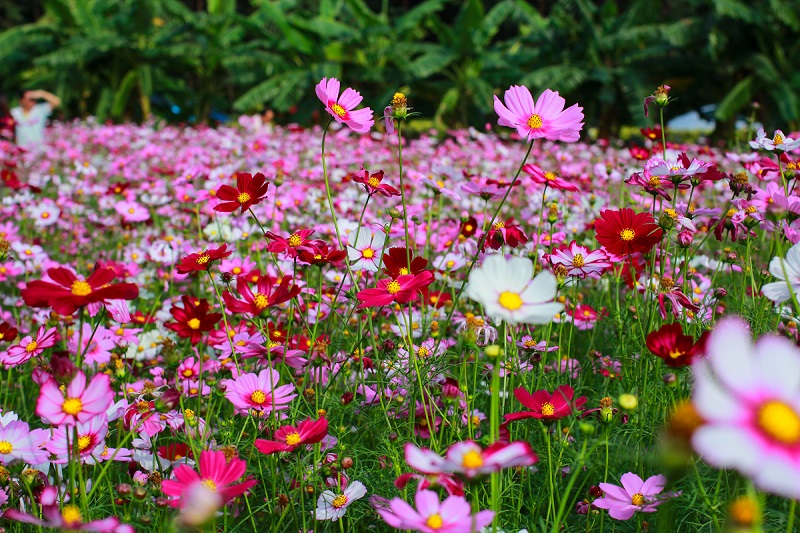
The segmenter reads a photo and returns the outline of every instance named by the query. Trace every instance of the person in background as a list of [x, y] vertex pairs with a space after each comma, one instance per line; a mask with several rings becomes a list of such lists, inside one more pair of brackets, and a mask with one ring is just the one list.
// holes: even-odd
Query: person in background
[[[11, 109], [11, 114], [16, 122], [16, 141], [19, 146], [30, 149], [37, 148], [44, 143], [44, 133], [47, 119], [51, 114], [53, 109], [61, 104], [60, 98], [53, 94], [42, 90], [27, 90], [20, 93], [20, 106]], [[44, 99], [44, 103], [36, 103], [40, 99]]]
[[16, 123], [10, 112], [7, 98], [4, 94], [0, 93], [0, 140], [6, 140], [4, 141], [14, 142], [15, 136], [15, 125]]

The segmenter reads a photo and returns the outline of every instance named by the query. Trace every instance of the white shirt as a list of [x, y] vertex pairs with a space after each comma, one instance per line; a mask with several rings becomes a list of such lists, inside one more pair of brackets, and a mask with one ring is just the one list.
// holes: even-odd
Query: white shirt
[[32, 148], [41, 145], [44, 141], [44, 134], [47, 118], [52, 114], [52, 106], [48, 103], [41, 103], [36, 105], [27, 113], [20, 107], [11, 108], [10, 112], [16, 121], [16, 141], [19, 146]]

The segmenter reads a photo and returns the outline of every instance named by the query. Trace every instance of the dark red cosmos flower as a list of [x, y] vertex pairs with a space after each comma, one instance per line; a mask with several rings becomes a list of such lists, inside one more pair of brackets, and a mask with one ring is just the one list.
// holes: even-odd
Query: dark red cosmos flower
[[492, 228], [488, 231], [487, 236], [483, 246], [484, 252], [486, 245], [495, 250], [499, 249], [501, 246], [506, 245], [512, 248], [515, 248], [520, 245], [528, 242], [528, 238], [524, 233], [519, 226], [515, 224], [513, 217], [503, 221], [498, 221], [493, 224]]
[[12, 342], [17, 336], [18, 330], [6, 322], [3, 322], [0, 326], [0, 341]]
[[370, 196], [376, 193], [378, 193], [386, 197], [398, 196], [401, 194], [399, 190], [387, 184], [382, 183], [385, 171], [381, 170], [370, 175], [368, 171], [362, 167], [359, 171], [353, 173], [349, 176], [354, 182], [362, 184], [367, 192]]
[[134, 314], [131, 314], [131, 321], [136, 324], [147, 324], [156, 322], [156, 317], [148, 315], [144, 315], [142, 312], [137, 310]]
[[629, 151], [632, 158], [641, 161], [646, 160], [650, 158], [650, 151], [648, 148], [635, 145], [629, 147]]
[[646, 340], [647, 347], [653, 354], [663, 359], [666, 365], [670, 367], [680, 367], [690, 365], [695, 358], [705, 354], [708, 331], [703, 332], [696, 342], [693, 337], [683, 333], [682, 326], [678, 323], [664, 325], [659, 329], [648, 334]]
[[358, 308], [374, 307], [379, 307], [391, 304], [392, 302], [403, 303], [407, 303], [415, 299], [419, 291], [433, 282], [434, 278], [432, 272], [427, 270], [415, 275], [411, 274], [398, 276], [395, 280], [390, 280], [385, 278], [378, 281], [376, 288], [364, 289], [357, 294], [357, 297], [360, 302]]
[[452, 302], [452, 296], [449, 292], [441, 291], [430, 291], [426, 288], [422, 290], [422, 292], [424, 301], [429, 305], [438, 309], [446, 306]]
[[556, 420], [566, 417], [574, 411], [579, 412], [588, 399], [582, 396], [573, 402], [574, 390], [570, 385], [563, 385], [555, 389], [552, 394], [545, 390], [540, 390], [531, 394], [525, 389], [521, 387], [514, 390], [514, 395], [529, 411], [509, 413], [504, 416], [506, 422], [532, 418], [544, 420]]
[[269, 307], [281, 304], [295, 297], [301, 292], [301, 288], [295, 285], [289, 286], [292, 280], [289, 276], [284, 276], [278, 285], [277, 279], [271, 276], [265, 275], [258, 278], [255, 284], [256, 292], [251, 289], [247, 280], [243, 277], [237, 278], [236, 288], [238, 293], [245, 301], [238, 300], [227, 290], [222, 296], [229, 311], [233, 313], [243, 313], [255, 316], [259, 315]]
[[106, 268], [96, 269], [85, 281], [78, 278], [68, 269], [61, 267], [47, 269], [48, 276], [56, 283], [40, 280], [29, 282], [26, 288], [21, 291], [21, 295], [27, 305], [34, 307], [51, 307], [56, 313], [66, 316], [72, 315], [75, 311], [89, 304], [114, 299], [132, 300], [138, 297], [139, 291], [137, 285], [132, 283], [125, 283], [109, 284], [115, 277], [113, 270]]
[[325, 242], [320, 240], [308, 239], [307, 237], [314, 233], [314, 230], [308, 229], [304, 229], [291, 234], [288, 239], [269, 231], [264, 234], [271, 242], [267, 245], [267, 250], [274, 253], [284, 253], [291, 258], [297, 258], [300, 252], [305, 251], [316, 253], [317, 248]]
[[337, 263], [345, 259], [347, 254], [344, 250], [340, 250], [334, 247], [330, 249], [327, 244], [321, 241], [317, 241], [316, 250], [309, 249], [300, 251], [299, 256], [300, 261], [313, 265], [323, 265], [333, 263]]
[[262, 173], [257, 173], [254, 177], [250, 173], [240, 172], [236, 172], [236, 188], [226, 184], [220, 186], [216, 193], [216, 197], [222, 201], [214, 207], [214, 211], [225, 212], [233, 212], [240, 207], [242, 214], [252, 206], [257, 204], [268, 197], [266, 195], [269, 184]]
[[222, 246], [216, 249], [209, 249], [198, 253], [194, 253], [182, 258], [176, 268], [177, 272], [183, 274], [199, 271], [208, 271], [214, 262], [223, 258], [230, 256], [233, 252], [227, 250], [227, 244], [223, 244]]
[[660, 143], [662, 139], [662, 131], [660, 125], [656, 125], [655, 127], [650, 127], [639, 129], [643, 136], [652, 141]]
[[184, 295], [181, 298], [184, 308], [174, 306], [169, 310], [176, 322], [165, 323], [166, 327], [174, 331], [182, 338], [188, 338], [193, 345], [199, 343], [203, 333], [212, 330], [215, 324], [220, 321], [222, 317], [222, 313], [209, 313], [210, 307], [209, 302], [205, 299], [199, 299]]
[[[413, 274], [415, 275], [423, 271], [429, 262], [424, 258], [419, 256], [415, 257], [413, 251], [409, 251], [404, 247], [391, 247], [387, 251], [382, 257], [384, 266], [383, 272], [394, 279], [401, 275]], [[409, 265], [409, 257], [411, 258]]]
[[662, 230], [658, 225], [652, 215], [646, 212], [636, 213], [631, 208], [625, 208], [618, 210], [604, 210], [595, 222], [596, 239], [608, 252], [618, 255], [628, 255], [639, 252], [646, 253], [661, 240]]
[[290, 425], [279, 428], [272, 437], [276, 440], [274, 441], [259, 439], [254, 440], [254, 445], [258, 450], [267, 455], [278, 452], [291, 452], [301, 445], [321, 442], [328, 432], [328, 421], [324, 418], [317, 420], [311, 420], [310, 418], [301, 422], [295, 427]]
[[472, 236], [477, 232], [478, 226], [477, 219], [474, 217], [469, 217], [466, 221], [462, 221], [461, 225], [459, 229], [459, 236], [464, 238], [468, 238]]

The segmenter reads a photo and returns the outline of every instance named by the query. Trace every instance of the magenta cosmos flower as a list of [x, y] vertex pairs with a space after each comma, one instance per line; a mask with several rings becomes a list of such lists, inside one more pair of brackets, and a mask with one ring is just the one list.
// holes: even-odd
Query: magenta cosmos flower
[[199, 462], [199, 473], [190, 467], [184, 464], [177, 466], [173, 473], [175, 479], [163, 480], [162, 489], [167, 496], [173, 497], [169, 504], [182, 507], [182, 500], [185, 495], [194, 488], [196, 484], [201, 484], [220, 496], [224, 503], [242, 494], [258, 482], [254, 480], [247, 480], [241, 483], [233, 484], [243, 476], [246, 470], [246, 462], [236, 457], [227, 460], [225, 452], [221, 451], [201, 451]]
[[718, 323], [708, 338], [707, 356], [692, 363], [695, 382], [693, 403], [704, 423], [693, 433], [692, 444], [704, 461], [718, 468], [736, 469], [763, 490], [790, 498], [800, 498], [800, 410], [800, 350], [788, 339], [770, 335], [764, 336], [753, 345], [746, 323], [737, 318], [725, 318]]
[[37, 402], [36, 413], [51, 424], [56, 425], [66, 424], [73, 425], [79, 422], [85, 422], [98, 415], [104, 414], [115, 398], [111, 389], [109, 376], [105, 374], [96, 374], [87, 387], [86, 380], [86, 375], [79, 370], [63, 394], [54, 378], [49, 380], [41, 387], [40, 395]]
[[46, 329], [43, 324], [37, 331], [36, 340], [31, 336], [27, 336], [21, 339], [18, 344], [8, 348], [7, 352], [0, 354], [0, 363], [5, 364], [7, 368], [25, 363], [34, 356], [38, 356], [47, 348], [54, 346], [56, 343], [56, 328]]
[[607, 254], [602, 250], [590, 250], [586, 247], [577, 245], [574, 239], [569, 245], [556, 249], [550, 254], [545, 256], [553, 266], [556, 267], [556, 274], [559, 266], [566, 270], [566, 275], [584, 279], [587, 275], [600, 274], [612, 266]]
[[340, 83], [336, 78], [323, 78], [315, 88], [318, 98], [325, 104], [327, 112], [340, 124], [345, 124], [358, 133], [365, 133], [369, 131], [374, 123], [372, 110], [368, 107], [358, 110], [354, 109], [363, 99], [358, 91], [348, 87], [339, 95]]
[[527, 442], [520, 441], [509, 443], [496, 442], [484, 450], [476, 443], [472, 441], [464, 441], [453, 444], [449, 447], [444, 457], [426, 448], [420, 448], [411, 443], [405, 444], [405, 458], [408, 465], [420, 472], [427, 474], [452, 473], [460, 475], [469, 479], [482, 475], [487, 475], [509, 467], [533, 465], [538, 459]]
[[505, 92], [503, 103], [495, 94], [494, 99], [494, 108], [499, 117], [498, 125], [515, 128], [520, 136], [529, 140], [540, 138], [544, 138], [552, 141], [575, 142], [579, 140], [579, 133], [582, 129], [584, 116], [581, 108], [576, 104], [565, 110], [565, 100], [557, 92], [547, 89], [541, 94], [535, 104], [528, 89], [523, 86], [512, 86]]
[[606, 483], [599, 483], [600, 489], [604, 491], [604, 497], [594, 500], [593, 504], [599, 508], [608, 510], [610, 517], [619, 520], [628, 520], [637, 512], [651, 513], [656, 511], [656, 507], [662, 503], [669, 495], [658, 497], [663, 490], [667, 481], [665, 477], [661, 475], [653, 476], [644, 481], [636, 474], [629, 472], [621, 476], [622, 487]]
[[284, 410], [288, 408], [288, 403], [298, 396], [294, 392], [296, 387], [292, 384], [284, 385], [276, 388], [280, 375], [278, 371], [273, 369], [264, 369], [257, 375], [253, 373], [243, 374], [236, 379], [223, 380], [221, 383], [226, 387], [225, 395], [232, 402], [239, 412], [256, 414], [262, 416], [269, 414], [274, 410]]
[[417, 531], [423, 533], [457, 533], [471, 531], [479, 531], [490, 524], [494, 517], [494, 512], [490, 510], [483, 510], [473, 516], [471, 507], [464, 497], [458, 496], [450, 496], [440, 503], [438, 493], [428, 490], [420, 490], [415, 495], [416, 510], [404, 501], [398, 498], [391, 500], [386, 507], [380, 507], [376, 509], [386, 523], [396, 529]]

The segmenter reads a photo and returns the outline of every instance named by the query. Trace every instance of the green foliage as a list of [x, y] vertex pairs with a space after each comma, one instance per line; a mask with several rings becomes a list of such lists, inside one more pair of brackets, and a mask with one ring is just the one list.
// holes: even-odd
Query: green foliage
[[[313, 86], [324, 76], [337, 76], [366, 94], [389, 96], [404, 86], [415, 109], [432, 118], [439, 128], [493, 122], [492, 97], [512, 84], [527, 84], [536, 92], [548, 87], [583, 105], [588, 119], [599, 124], [600, 136], [618, 133], [621, 124], [645, 124], [640, 102], [659, 84], [671, 84], [679, 96], [672, 109], [676, 113], [719, 102], [715, 117], [723, 124], [732, 123], [754, 101], [760, 102], [759, 121], [789, 130], [798, 126], [800, 102], [794, 90], [800, 83], [795, 66], [800, 58], [800, 17], [796, 0], [768, 0], [755, 5], [739, 0], [684, 0], [665, 6], [646, 0], [562, 0], [536, 5], [523, 0], [417, 0], [404, 9], [388, 1], [349, 0], [306, 2], [299, 0], [209, 0], [200, 11], [179, 0], [97, 0], [90, 2], [45, 0], [43, 17], [31, 23], [14, 25], [0, 34], [0, 88], [14, 92], [22, 86], [39, 86], [60, 92], [68, 115], [96, 114], [101, 120], [143, 119], [153, 110], [172, 119], [207, 121], [212, 111], [251, 113], [273, 108], [284, 121], [308, 121], [315, 108]], [[365, 103], [378, 110], [388, 103], [385, 99]], [[183, 109], [178, 115], [166, 111], [175, 103]]]

